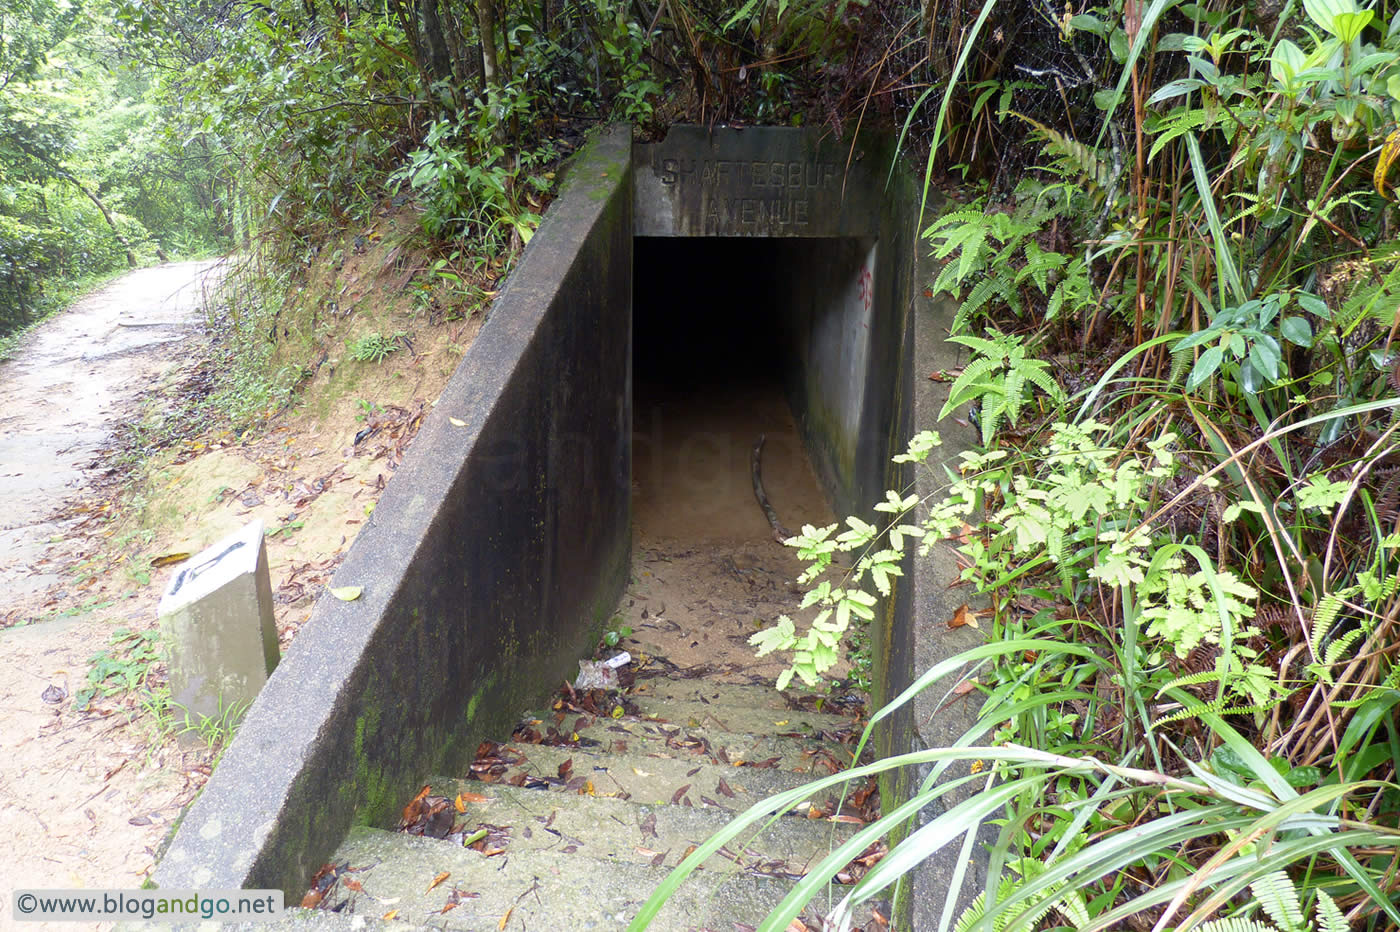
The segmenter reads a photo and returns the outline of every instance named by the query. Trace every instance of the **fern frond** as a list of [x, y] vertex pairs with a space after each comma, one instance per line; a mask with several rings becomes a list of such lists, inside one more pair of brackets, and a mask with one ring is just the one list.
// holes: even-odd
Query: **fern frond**
[[1307, 926], [1295, 884], [1284, 871], [1278, 870], [1262, 876], [1250, 884], [1250, 890], [1264, 911], [1283, 932], [1305, 932]]
[[1037, 243], [1030, 241], [1024, 246], [1025, 266], [1016, 274], [1015, 283], [1019, 285], [1028, 278], [1032, 280], [1042, 294], [1048, 294], [1050, 289], [1049, 280], [1049, 272], [1063, 267], [1069, 259], [1059, 252], [1048, 252], [1041, 249]]
[[1327, 666], [1335, 666], [1342, 660], [1353, 645], [1366, 633], [1359, 627], [1350, 631], [1328, 644], [1322, 658], [1323, 664]]
[[1037, 134], [1046, 140], [1045, 152], [1058, 157], [1102, 188], [1107, 188], [1112, 182], [1112, 167], [1095, 148], [1070, 137], [1029, 117], [1012, 111], [1012, 115], [1016, 116], [1033, 127]]
[[1337, 906], [1333, 899], [1325, 891], [1317, 890], [1316, 917], [1320, 926], [1320, 932], [1350, 932], [1350, 926], [1341, 910]]
[[970, 317], [979, 312], [991, 302], [993, 298], [1000, 297], [1003, 302], [1019, 310], [1019, 297], [1009, 278], [1003, 273], [987, 275], [973, 287], [955, 315], [950, 331], [956, 334], [965, 328]]
[[1331, 630], [1338, 614], [1343, 605], [1343, 598], [1336, 594], [1328, 593], [1320, 602], [1314, 612], [1312, 628], [1310, 633], [1312, 650], [1315, 656], [1320, 656], [1323, 652], [1322, 642]]
[[1024, 365], [1022, 370], [1026, 378], [1048, 395], [1057, 406], [1065, 403], [1066, 397], [1064, 390], [1060, 385], [1048, 372], [1048, 364], [1041, 360], [1031, 360]]
[[1238, 917], [1231, 917], [1226, 919], [1212, 920], [1202, 924], [1197, 927], [1201, 932], [1281, 932], [1276, 927], [1250, 919], [1246, 919]]

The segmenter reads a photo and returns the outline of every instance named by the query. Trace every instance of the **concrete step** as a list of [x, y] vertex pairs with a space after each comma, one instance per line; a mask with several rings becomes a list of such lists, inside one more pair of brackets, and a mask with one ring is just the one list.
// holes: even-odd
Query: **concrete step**
[[595, 753], [629, 753], [732, 765], [759, 764], [788, 771], [825, 774], [850, 765], [852, 749], [813, 736], [813, 731], [789, 720], [773, 719], [773, 729], [789, 728], [798, 725], [798, 730], [779, 734], [737, 733], [718, 728], [725, 721], [717, 717], [708, 725], [689, 717], [685, 723], [625, 716], [617, 719], [578, 715], [555, 716], [544, 719], [528, 719], [523, 725], [551, 741], [564, 741]]
[[[456, 824], [469, 834], [482, 826], [492, 829], [484, 845], [513, 851], [539, 849], [660, 867], [675, 867], [693, 849], [729, 823], [730, 815], [718, 809], [636, 803], [616, 798], [560, 794], [505, 785], [437, 778], [430, 782], [435, 792], [454, 798], [464, 792], [466, 805]], [[822, 819], [777, 818], [750, 828], [705, 863], [705, 869], [732, 870], [735, 866], [768, 874], [801, 876], [859, 827]]]
[[770, 685], [724, 684], [703, 678], [681, 679], [664, 676], [646, 677], [638, 677], [630, 693], [630, 698], [639, 701], [645, 698], [666, 701], [697, 703], [726, 708], [753, 709], [770, 709], [786, 714], [801, 709], [813, 709], [816, 713], [850, 718], [840, 698], [829, 699], [791, 689], [781, 693]]
[[[666, 804], [712, 808], [739, 813], [768, 796], [809, 783], [815, 777], [831, 772], [826, 769], [798, 772], [771, 767], [723, 765], [683, 752], [672, 755], [625, 753], [601, 753], [587, 749], [511, 743], [501, 757], [512, 762], [490, 783], [507, 782], [518, 774], [548, 780], [553, 793], [619, 798], [641, 804]], [[834, 790], [823, 791], [814, 803], [829, 812]], [[567, 778], [560, 778], [560, 767], [568, 762], [570, 766]], [[580, 779], [592, 785], [591, 794], [583, 783]]]
[[[507, 932], [514, 930], [622, 930], [665, 876], [668, 869], [620, 861], [596, 861], [573, 854], [537, 849], [511, 849], [492, 857], [437, 840], [361, 827], [354, 829], [334, 857], [351, 868], [327, 895], [332, 909], [409, 923], [421, 928]], [[697, 871], [678, 890], [650, 928], [659, 932], [679, 932], [704, 929], [732, 930], [737, 922], [756, 925], [790, 889], [790, 880], [735, 871]]]
[[853, 731], [858, 736], [862, 727], [852, 719], [842, 716], [795, 709], [726, 705], [648, 695], [644, 692], [628, 696], [635, 702], [643, 717], [683, 725], [713, 728], [727, 732], [741, 734], [824, 736], [828, 740], [837, 740]]

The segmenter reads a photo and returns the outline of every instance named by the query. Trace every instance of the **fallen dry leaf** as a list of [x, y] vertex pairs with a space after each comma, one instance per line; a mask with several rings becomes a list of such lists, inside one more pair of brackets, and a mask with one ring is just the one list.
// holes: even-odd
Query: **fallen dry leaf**
[[421, 803], [427, 797], [431, 790], [431, 786], [425, 784], [410, 802], [403, 809], [401, 816], [404, 823], [408, 823], [414, 821], [418, 816], [422, 808]]
[[359, 586], [347, 586], [343, 587], [331, 587], [329, 590], [332, 595], [343, 601], [353, 601], [357, 599], [361, 596], [363, 589]]
[[450, 875], [450, 871], [443, 871], [437, 875], [429, 885], [425, 891], [425, 893], [433, 890], [448, 878]]
[[970, 610], [968, 605], [964, 602], [956, 611], [953, 618], [948, 621], [946, 626], [950, 629], [954, 629], [969, 625], [975, 629], [979, 627], [977, 620], [977, 613]]
[[461, 427], [465, 427], [467, 423], [463, 420], [455, 417], [449, 417], [449, 422], [454, 426]]
[[483, 804], [491, 801], [491, 797], [464, 791], [458, 794], [454, 802], [454, 806], [459, 813], [465, 812], [467, 804]]
[[502, 917], [498, 925], [498, 932], [503, 932], [508, 922], [513, 911], [513, 907], [510, 907]]

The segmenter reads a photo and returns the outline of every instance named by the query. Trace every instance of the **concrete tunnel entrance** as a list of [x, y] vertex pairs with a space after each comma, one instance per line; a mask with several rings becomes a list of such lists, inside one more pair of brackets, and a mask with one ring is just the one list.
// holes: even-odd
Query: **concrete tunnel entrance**
[[[755, 496], [751, 471], [752, 450], [763, 436], [761, 482], [784, 530], [795, 534], [805, 523], [820, 526], [834, 522], [832, 464], [822, 457], [821, 436], [809, 421], [827, 404], [809, 396], [811, 391], [856, 400], [867, 376], [854, 359], [821, 360], [813, 348], [852, 339], [869, 302], [868, 262], [874, 241], [836, 238], [638, 237], [634, 240], [632, 501], [635, 585], [621, 605], [642, 646], [677, 662], [727, 666], [771, 678], [781, 667], [755, 664], [747, 639], [757, 626], [795, 612], [796, 578], [803, 568], [791, 549], [781, 546]], [[667, 605], [659, 624], [655, 602]]]
[[[918, 202], [902, 173], [888, 174], [893, 148], [879, 138], [848, 144], [809, 129], [674, 127], [660, 143], [634, 143], [628, 127], [604, 131], [575, 162], [566, 185], [332, 582], [363, 588], [354, 602], [324, 598], [254, 704], [216, 774], [185, 818], [153, 877], [159, 887], [279, 888], [297, 897], [355, 823], [391, 824], [427, 775], [463, 772], [482, 739], [510, 735], [520, 716], [571, 675], [617, 613], [646, 652], [698, 671], [771, 684], [787, 658], [755, 663], [748, 637], [799, 602], [795, 553], [774, 541], [749, 479], [750, 451], [765, 433], [763, 480], [780, 520], [790, 531], [859, 513], [910, 478], [889, 456], [907, 440], [912, 396], [914, 219], [902, 206]], [[875, 704], [911, 681], [913, 586], [901, 586], [871, 626]], [[914, 730], [903, 712], [875, 736], [880, 753], [907, 750]]]
[[773, 534], [754, 496], [750, 472], [751, 453], [760, 435], [766, 437], [762, 460], [764, 485], [782, 523], [791, 530], [830, 519], [830, 508], [806, 455], [789, 399], [787, 374], [796, 368], [791, 308], [792, 290], [775, 241], [731, 238], [691, 239], [637, 238], [634, 249], [633, 340], [633, 529], [642, 543], [658, 540], [731, 540], [763, 543]]

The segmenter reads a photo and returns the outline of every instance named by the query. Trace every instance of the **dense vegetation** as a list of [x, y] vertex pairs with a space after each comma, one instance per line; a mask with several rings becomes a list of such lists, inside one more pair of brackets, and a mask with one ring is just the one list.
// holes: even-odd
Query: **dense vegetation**
[[[923, 751], [854, 771], [856, 776], [911, 762], [935, 766], [914, 807], [974, 785], [980, 790], [902, 841], [827, 913], [828, 927], [847, 928], [855, 905], [883, 895], [924, 855], [957, 842], [965, 865], [978, 819], [992, 818], [991, 880], [965, 911], [950, 896], [942, 927], [1265, 930], [1394, 928], [1399, 924], [1400, 670], [1394, 660], [1400, 609], [1400, 417], [1400, 295], [1390, 169], [1400, 152], [1400, 17], [1390, 5], [1321, 0], [1279, 6], [1116, 1], [1094, 8], [1034, 8], [1055, 33], [1031, 62], [1010, 47], [1027, 11], [987, 2], [928, 6], [919, 30], [946, 48], [957, 83], [930, 88], [933, 161], [968, 183], [924, 232], [941, 269], [930, 289], [957, 302], [952, 338], [970, 350], [943, 413], [971, 411], [984, 445], [930, 476], [940, 491], [926, 498], [898, 489], [876, 507], [880, 522], [805, 529], [792, 543], [808, 559], [812, 618], [783, 622], [753, 638], [760, 651], [791, 651], [793, 676], [815, 683], [832, 664], [844, 634], [898, 583], [905, 551], [951, 546], [992, 616], [990, 643], [928, 673], [912, 690], [973, 685], [985, 695], [979, 723], [958, 748]], [[762, 928], [783, 929], [828, 878], [915, 811], [902, 806], [831, 856]], [[801, 794], [763, 804], [695, 854], [694, 861]], [[925, 430], [899, 459], [925, 469], [941, 440]], [[842, 550], [857, 558], [850, 572], [831, 559]]]
[[213, 209], [216, 199], [200, 161], [187, 158], [164, 136], [152, 75], [132, 59], [112, 21], [113, 10], [106, 4], [85, 5], [61, 0], [8, 0], [0, 5], [0, 337], [46, 311], [65, 294], [59, 283], [133, 265], [172, 253], [196, 253], [212, 247], [218, 239]]

